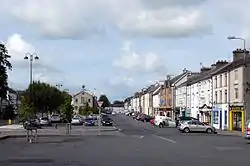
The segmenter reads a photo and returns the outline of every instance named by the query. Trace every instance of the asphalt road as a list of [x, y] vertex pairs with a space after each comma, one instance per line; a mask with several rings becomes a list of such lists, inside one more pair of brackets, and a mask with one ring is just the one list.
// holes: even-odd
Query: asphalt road
[[153, 166], [178, 166], [182, 165], [203, 166], [219, 165], [234, 166], [244, 166], [250, 164], [250, 159], [249, 155], [250, 149], [250, 145], [242, 138], [234, 136], [222, 136], [203, 134], [182, 134], [175, 129], [153, 127], [149, 124], [133, 120], [125, 116], [114, 116], [113, 118], [117, 125], [122, 130], [119, 132], [115, 132], [108, 134], [95, 136], [67, 137], [40, 138], [38, 143], [32, 144], [27, 144], [24, 139], [11, 139], [0, 141], [0, 147], [1, 151], [0, 160], [0, 165], [7, 166], [19, 166], [23, 165], [27, 166], [31, 165], [44, 166], [48, 165], [61, 166], [65, 165], [78, 166]]

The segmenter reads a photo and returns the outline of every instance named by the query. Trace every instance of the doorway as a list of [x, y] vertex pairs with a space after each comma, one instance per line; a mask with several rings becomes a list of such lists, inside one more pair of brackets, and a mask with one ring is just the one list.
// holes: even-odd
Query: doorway
[[240, 131], [242, 131], [242, 112], [240, 111], [235, 112], [237, 111], [233, 112], [232, 111], [233, 120], [233, 124], [232, 128], [233, 126], [233, 130]]

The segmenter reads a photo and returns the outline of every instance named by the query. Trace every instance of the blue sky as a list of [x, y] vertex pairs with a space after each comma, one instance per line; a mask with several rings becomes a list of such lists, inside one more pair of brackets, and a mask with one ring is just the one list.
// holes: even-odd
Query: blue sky
[[0, 41], [5, 43], [12, 57], [13, 69], [10, 73], [9, 80], [10, 86], [17, 89], [25, 89], [29, 82], [28, 61], [22, 60], [26, 52], [36, 52], [41, 59], [34, 63], [34, 79], [44, 81], [55, 85], [59, 83], [63, 84], [63, 88], [68, 89], [73, 93], [78, 92], [83, 84], [90, 90], [96, 89], [96, 94], [107, 94], [111, 100], [122, 99], [157, 80], [163, 79], [167, 74], [176, 75], [182, 72], [184, 68], [194, 71], [198, 71], [201, 63], [205, 65], [211, 65], [214, 61], [223, 59], [230, 60], [233, 49], [242, 47], [242, 41], [227, 41], [227, 36], [243, 37], [249, 40], [250, 28], [250, 12], [247, 8], [250, 4], [249, 0], [241, 0], [240, 4], [234, 0], [137, 0], [45, 0], [41, 1], [35, 0], [2, 0], [0, 8], [0, 18], [1, 22]]

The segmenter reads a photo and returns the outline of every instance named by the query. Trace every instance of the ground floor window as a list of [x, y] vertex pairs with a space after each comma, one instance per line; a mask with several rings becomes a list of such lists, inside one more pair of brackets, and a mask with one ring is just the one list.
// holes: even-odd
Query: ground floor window
[[228, 120], [227, 111], [224, 112], [225, 121], [225, 125], [226, 125]]
[[213, 118], [213, 123], [215, 124], [219, 124], [219, 111], [214, 111], [213, 114], [214, 115]]

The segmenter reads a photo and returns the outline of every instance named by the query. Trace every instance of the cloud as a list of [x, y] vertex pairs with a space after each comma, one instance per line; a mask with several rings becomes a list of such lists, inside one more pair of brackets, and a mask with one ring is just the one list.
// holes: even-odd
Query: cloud
[[[11, 56], [11, 62], [15, 73], [11, 75], [11, 79], [17, 78], [16, 77], [16, 75], [21, 74], [17, 72], [21, 70], [19, 69], [28, 69], [29, 67], [29, 62], [25, 61], [24, 57], [27, 53], [31, 53], [31, 54], [36, 52], [36, 50], [33, 45], [25, 40], [22, 35], [18, 34], [14, 34], [9, 37], [8, 38], [6, 42], [6, 46]], [[48, 82], [48, 81], [52, 79], [53, 78], [49, 78], [49, 75], [58, 74], [62, 73], [63, 72], [59, 70], [54, 67], [44, 60], [42, 59], [37, 60], [39, 61], [34, 60], [33, 63], [34, 72], [35, 72], [34, 76], [35, 80], [40, 80]], [[18, 81], [16, 80], [12, 80], [12, 82], [14, 81]]]
[[25, 0], [20, 1], [13, 1], [16, 3], [11, 3], [10, 8], [11, 13], [14, 17], [35, 28], [40, 35], [51, 38], [70, 38], [70, 39], [86, 37], [95, 34], [100, 34], [105, 32], [106, 27], [115, 26], [120, 33], [131, 36], [167, 37], [187, 37], [195, 35], [203, 35], [211, 32], [211, 27], [205, 22], [206, 18], [204, 14], [199, 5], [205, 2], [205, 0], [189, 0], [188, 2], [185, 0], [156, 0], [152, 1], [148, 0], [104, 0], [106, 1], [96, 0], [91, 1], [87, 0], [75, 0], [71, 1], [65, 0], [45, 0], [41, 1]]
[[132, 50], [131, 49], [131, 42], [125, 42], [123, 48], [122, 46], [123, 54], [119, 58], [114, 60], [113, 65], [115, 66], [131, 72], [137, 73], [141, 73], [148, 74], [152, 73], [165, 71], [165, 67], [160, 57], [154, 53], [150, 52], [143, 55], [140, 55], [135, 52]]

